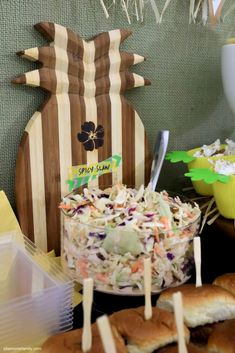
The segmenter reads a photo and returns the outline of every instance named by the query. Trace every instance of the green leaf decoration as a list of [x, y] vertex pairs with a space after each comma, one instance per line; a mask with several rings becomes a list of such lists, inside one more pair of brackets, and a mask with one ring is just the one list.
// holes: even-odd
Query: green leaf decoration
[[189, 172], [184, 174], [185, 176], [190, 177], [192, 181], [199, 181], [201, 180], [208, 184], [212, 184], [217, 181], [221, 182], [225, 184], [229, 182], [230, 180], [230, 176], [225, 175], [214, 172], [214, 171], [207, 168], [193, 168], [195, 169], [190, 169]]
[[185, 151], [171, 151], [167, 153], [165, 159], [171, 161], [169, 162], [174, 163], [181, 162], [188, 163], [196, 159], [196, 157], [190, 155]]

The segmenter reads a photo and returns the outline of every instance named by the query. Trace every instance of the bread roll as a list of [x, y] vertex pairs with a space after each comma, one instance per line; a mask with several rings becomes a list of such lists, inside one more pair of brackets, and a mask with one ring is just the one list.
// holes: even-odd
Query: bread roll
[[193, 284], [187, 284], [177, 287], [168, 289], [162, 292], [157, 302], [157, 307], [168, 310], [173, 312], [173, 302], [172, 297], [173, 293], [180, 291], [182, 294], [184, 310], [184, 316], [185, 324], [189, 327], [195, 327], [206, 324], [235, 318], [235, 297], [230, 293], [224, 289], [214, 285], [208, 284], [204, 284], [200, 287], [197, 287]]
[[[42, 348], [41, 353], [82, 353], [81, 345], [82, 339], [82, 329], [76, 329], [71, 331], [53, 336], [47, 339], [47, 341], [43, 344]], [[92, 328], [92, 347], [89, 353], [104, 353], [104, 351], [101, 339], [97, 325], [93, 323]], [[112, 331], [116, 346], [117, 353], [127, 353], [127, 349], [125, 345], [124, 341], [115, 328], [112, 325]]]
[[[123, 310], [115, 313], [110, 317], [110, 321], [117, 329], [120, 334], [127, 342], [128, 353], [149, 353], [155, 351], [155, 350], [168, 344], [177, 341], [177, 330], [174, 315], [168, 311], [167, 311], [154, 307], [152, 313], [152, 318], [149, 320], [145, 320], [144, 315], [144, 307], [139, 307], [139, 308]], [[185, 336], [188, 343], [189, 340], [189, 331], [185, 326]]]
[[231, 319], [233, 320], [228, 320], [218, 325], [217, 326], [212, 333], [209, 338], [208, 343], [208, 350], [209, 352], [218, 353], [235, 353], [235, 319]]
[[235, 273], [228, 273], [223, 275], [222, 275], [218, 277], [214, 280], [213, 284], [218, 286], [227, 290], [235, 296]]
[[[208, 353], [207, 349], [202, 347], [199, 347], [191, 343], [187, 345], [187, 349], [188, 353]], [[175, 346], [165, 347], [159, 350], [158, 353], [178, 353], [178, 347], [177, 345]]]

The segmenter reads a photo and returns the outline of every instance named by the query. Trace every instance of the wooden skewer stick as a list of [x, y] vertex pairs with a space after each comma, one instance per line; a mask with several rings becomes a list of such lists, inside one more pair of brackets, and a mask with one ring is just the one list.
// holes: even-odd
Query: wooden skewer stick
[[102, 340], [103, 346], [105, 353], [116, 353], [116, 348], [112, 333], [109, 321], [107, 315], [103, 315], [96, 320], [100, 334]]
[[144, 310], [145, 320], [148, 320], [152, 318], [152, 313], [151, 294], [151, 260], [150, 258], [146, 258], [145, 260], [144, 258], [144, 284], [145, 302], [145, 308]]
[[196, 287], [198, 287], [202, 286], [201, 271], [201, 240], [199, 236], [195, 237], [193, 242], [194, 248], [194, 258], [196, 270]]
[[93, 298], [93, 279], [91, 278], [85, 278], [83, 282], [83, 318], [84, 316], [83, 323], [82, 344], [82, 352], [86, 353], [87, 352], [91, 349], [92, 345], [92, 341], [91, 322], [91, 313]]
[[182, 294], [179, 292], [173, 294], [174, 313], [175, 317], [176, 324], [177, 328], [178, 338], [178, 353], [188, 353], [185, 341], [184, 330], [183, 308], [182, 298]]

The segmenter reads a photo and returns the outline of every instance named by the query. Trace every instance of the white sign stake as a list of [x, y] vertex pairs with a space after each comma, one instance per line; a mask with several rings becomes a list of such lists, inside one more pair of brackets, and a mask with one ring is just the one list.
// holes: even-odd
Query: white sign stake
[[178, 337], [178, 353], [188, 353], [185, 341], [184, 332], [184, 326], [183, 311], [182, 294], [179, 292], [173, 294], [173, 298], [174, 312], [177, 329]]
[[92, 345], [92, 341], [91, 322], [91, 313], [93, 298], [93, 280], [92, 278], [88, 278], [83, 280], [83, 318], [84, 316], [83, 323], [82, 344], [82, 352], [87, 352], [91, 349]]
[[196, 270], [196, 287], [202, 286], [201, 273], [201, 242], [200, 237], [195, 237], [193, 241], [194, 247], [194, 258]]
[[145, 260], [144, 258], [144, 283], [145, 301], [145, 307], [144, 312], [145, 320], [148, 320], [152, 318], [152, 313], [151, 294], [151, 260], [150, 258], [146, 258]]
[[116, 349], [115, 344], [112, 333], [111, 329], [107, 315], [103, 315], [96, 320], [100, 334], [102, 340], [103, 346], [105, 353], [116, 353]]

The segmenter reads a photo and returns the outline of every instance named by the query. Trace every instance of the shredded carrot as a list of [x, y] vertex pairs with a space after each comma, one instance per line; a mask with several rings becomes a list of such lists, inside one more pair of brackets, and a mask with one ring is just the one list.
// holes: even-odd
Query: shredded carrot
[[158, 244], [155, 244], [154, 248], [154, 252], [160, 256], [160, 257], [164, 257], [165, 253], [164, 253], [163, 249], [160, 248]]
[[157, 227], [154, 227], [153, 230], [153, 234], [155, 238], [156, 241], [159, 242], [160, 242], [159, 236], [159, 232]]
[[187, 217], [191, 219], [192, 217], [193, 219], [193, 215], [189, 209], [185, 208], [184, 209], [185, 214], [186, 212]]
[[121, 208], [125, 207], [124, 206], [124, 204], [115, 204], [114, 207], [114, 209]]
[[104, 274], [101, 273], [96, 275], [96, 279], [101, 281], [105, 283], [109, 282], [108, 281], [108, 276]]
[[160, 221], [164, 226], [165, 229], [169, 230], [170, 229], [169, 225], [169, 221], [167, 217], [166, 216], [162, 216], [161, 218], [160, 216]]
[[89, 277], [88, 276], [87, 266], [87, 262], [82, 260], [78, 260], [77, 263], [78, 268], [82, 277], [85, 278]]
[[89, 200], [83, 200], [82, 202], [81, 200], [77, 206], [86, 205], [86, 204], [90, 204], [92, 202]]
[[64, 209], [68, 209], [69, 210], [73, 208], [72, 206], [62, 203], [60, 203], [59, 208]]
[[143, 270], [143, 262], [141, 260], [137, 260], [131, 267], [132, 274], [133, 273], [134, 273], [138, 271], [139, 270]]

